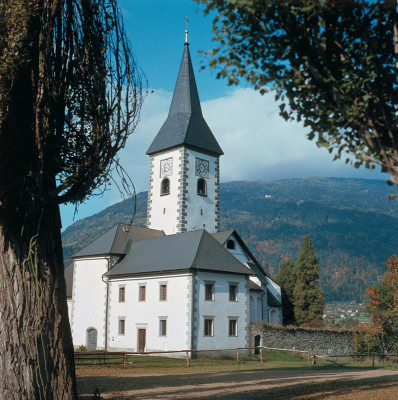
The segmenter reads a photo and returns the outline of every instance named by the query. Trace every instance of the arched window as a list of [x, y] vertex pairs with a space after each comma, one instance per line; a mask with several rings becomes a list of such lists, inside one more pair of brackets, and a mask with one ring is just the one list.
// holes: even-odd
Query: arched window
[[231, 239], [227, 241], [227, 249], [229, 249], [234, 250], [235, 248], [235, 244], [234, 240]]
[[161, 195], [169, 195], [170, 193], [170, 182], [168, 178], [166, 178], [162, 180], [161, 185]]
[[199, 178], [197, 182], [197, 193], [198, 195], [207, 196], [207, 190], [206, 183], [205, 179], [201, 178]]

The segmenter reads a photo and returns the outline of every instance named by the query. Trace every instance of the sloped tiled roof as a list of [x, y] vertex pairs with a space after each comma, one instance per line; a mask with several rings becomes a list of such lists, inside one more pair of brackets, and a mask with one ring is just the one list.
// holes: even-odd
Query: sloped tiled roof
[[268, 289], [267, 291], [267, 300], [268, 306], [273, 307], [281, 307], [282, 305], [273, 295]]
[[221, 231], [213, 233], [212, 234], [213, 237], [222, 245], [224, 245], [227, 240], [234, 232], [233, 228], [229, 230]]
[[115, 225], [92, 242], [71, 256], [71, 258], [76, 258], [112, 254], [125, 254], [125, 247], [129, 241], [138, 241], [165, 235], [163, 231], [141, 227], [140, 226], [124, 224], [117, 224]]
[[129, 242], [127, 249], [127, 255], [110, 270], [106, 275], [113, 276], [183, 270], [195, 269], [250, 275], [254, 273], [251, 270], [241, 263], [222, 246], [205, 230], [199, 230], [190, 232], [164, 236], [143, 241]]
[[146, 154], [150, 155], [168, 149], [183, 145], [206, 151], [218, 155], [223, 155], [222, 150], [203, 117], [188, 46], [185, 42], [183, 55], [177, 80], [168, 116], [157, 135], [148, 149]]
[[254, 282], [250, 280], [249, 283], [249, 289], [255, 291], [263, 291], [263, 290], [259, 285]]

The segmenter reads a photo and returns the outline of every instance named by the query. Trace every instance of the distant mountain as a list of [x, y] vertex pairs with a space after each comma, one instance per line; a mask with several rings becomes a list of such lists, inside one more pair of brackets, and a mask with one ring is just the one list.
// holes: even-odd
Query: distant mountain
[[[321, 267], [321, 283], [327, 301], [359, 300], [363, 298], [366, 287], [376, 282], [378, 277], [384, 273], [385, 269], [383, 262], [394, 253], [398, 253], [398, 200], [390, 201], [387, 196], [393, 191], [384, 181], [359, 179], [331, 178], [311, 178], [273, 181], [232, 182], [221, 184], [221, 213], [222, 229], [235, 228], [271, 276], [277, 273], [279, 263], [285, 257], [290, 256], [297, 259], [304, 236], [310, 233]], [[76, 222], [62, 233], [64, 249], [65, 263], [70, 263], [69, 256], [118, 222], [128, 223], [132, 216], [134, 204], [132, 198], [109, 207], [97, 214]], [[134, 220], [134, 224], [145, 225], [147, 193], [137, 194], [137, 210]]]

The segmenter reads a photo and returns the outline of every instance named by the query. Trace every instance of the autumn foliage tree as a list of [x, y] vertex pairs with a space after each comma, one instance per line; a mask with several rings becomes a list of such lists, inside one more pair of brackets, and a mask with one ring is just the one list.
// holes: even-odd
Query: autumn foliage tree
[[117, 162], [116, 156], [137, 123], [142, 100], [142, 76], [134, 61], [125, 35], [119, 10], [115, 0], [0, 0], [0, 333], [0, 399], [69, 399], [76, 398], [72, 340], [68, 321], [61, 245], [59, 204], [66, 203], [78, 204], [102, 185], [106, 185]]
[[323, 326], [323, 318], [324, 302], [323, 291], [319, 287], [319, 276], [320, 270], [319, 266], [310, 236], [308, 234], [304, 239], [302, 249], [297, 261], [295, 269], [295, 273], [296, 281], [294, 289], [294, 313], [298, 326], [304, 326], [319, 327]]
[[387, 270], [381, 279], [380, 284], [367, 288], [367, 293], [366, 308], [370, 315], [370, 325], [373, 331], [379, 339], [379, 350], [385, 352], [398, 351], [398, 255], [392, 255], [386, 262]]
[[302, 121], [309, 130], [308, 139], [316, 139], [317, 145], [327, 147], [336, 159], [350, 155], [354, 158], [354, 167], [365, 165], [368, 169], [380, 164], [383, 172], [388, 172], [392, 182], [398, 185], [398, 116], [396, 112], [398, 59], [398, 14], [396, 1], [386, 0], [381, 1], [339, 0], [328, 1], [298, 0], [194, 0], [205, 5], [204, 14], [214, 15], [213, 30], [216, 47], [206, 53], [209, 58], [210, 67], [218, 70], [217, 77], [226, 77], [230, 84], [238, 84], [241, 79], [245, 80], [262, 94], [273, 88], [276, 92], [276, 99], [280, 101], [280, 113], [285, 119]]

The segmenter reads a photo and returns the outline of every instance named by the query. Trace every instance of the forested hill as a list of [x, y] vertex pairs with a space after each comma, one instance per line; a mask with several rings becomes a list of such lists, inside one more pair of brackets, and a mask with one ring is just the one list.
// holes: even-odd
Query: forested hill
[[[311, 178], [273, 181], [232, 182], [221, 184], [221, 217], [223, 230], [233, 228], [240, 234], [271, 276], [277, 273], [279, 262], [285, 257], [290, 256], [297, 259], [304, 236], [310, 233], [321, 267], [321, 283], [327, 301], [358, 300], [364, 297], [364, 290], [385, 272], [384, 260], [398, 251], [398, 200], [389, 201], [387, 195], [394, 192], [384, 181], [374, 180], [334, 178]], [[70, 263], [69, 256], [117, 222], [130, 222], [134, 202], [130, 199], [125, 202], [120, 202], [88, 218], [76, 222], [63, 232], [65, 263]], [[137, 197], [137, 213], [133, 223], [143, 225], [145, 221], [147, 193], [140, 193]]]

